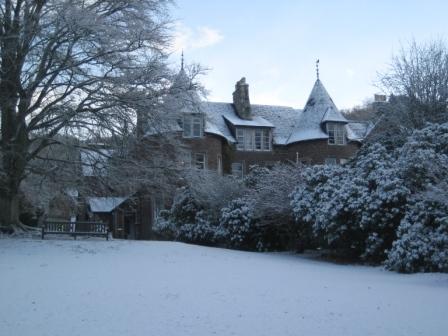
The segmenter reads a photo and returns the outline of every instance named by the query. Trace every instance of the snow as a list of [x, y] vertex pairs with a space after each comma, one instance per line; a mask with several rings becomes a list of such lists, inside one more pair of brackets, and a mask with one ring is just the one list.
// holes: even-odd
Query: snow
[[87, 199], [90, 209], [93, 213], [107, 213], [112, 211], [121, 204], [128, 199], [126, 198], [128, 197], [91, 197]]
[[295, 142], [319, 139], [327, 139], [328, 135], [322, 130], [322, 123], [326, 121], [348, 122], [339, 111], [328, 93], [320, 80], [317, 79], [311, 92], [307, 102], [298, 122], [298, 126], [291, 135], [287, 142], [290, 144]]
[[365, 121], [348, 121], [350, 122], [346, 125], [347, 135], [348, 139], [354, 141], [361, 141], [365, 139], [373, 129], [375, 125], [371, 122]]
[[[318, 139], [328, 139], [328, 135], [324, 131], [322, 126], [326, 121], [348, 123], [348, 120], [340, 113], [321, 81], [317, 79], [303, 111], [291, 107], [251, 104], [252, 120], [244, 120], [238, 116], [232, 103], [226, 103], [201, 101], [183, 68], [176, 77], [171, 90], [172, 95], [167, 97], [165, 103], [168, 110], [179, 114], [184, 113], [202, 113], [206, 116], [205, 133], [214, 134], [224, 138], [230, 143], [237, 143], [228, 124], [238, 127], [268, 127], [273, 129], [273, 144], [278, 145], [287, 145], [297, 142]], [[347, 127], [347, 131], [350, 136], [349, 140], [361, 141], [360, 133]], [[148, 135], [155, 133], [151, 131]]]
[[232, 103], [208, 102], [202, 102], [202, 109], [206, 115], [206, 132], [224, 136], [230, 143], [235, 143], [236, 141], [225, 121], [226, 119], [233, 124], [237, 126], [268, 127], [273, 127], [273, 138], [274, 144], [281, 145], [286, 145], [288, 139], [295, 128], [302, 111], [294, 109], [291, 107], [251, 104], [251, 112], [254, 117], [254, 121], [248, 121], [241, 119], [237, 116]]
[[[236, 112], [232, 103], [211, 102], [205, 101], [199, 102], [199, 97], [184, 99], [174, 98], [170, 109], [182, 113], [202, 113], [206, 116], [205, 133], [214, 134], [224, 138], [231, 143], [236, 143], [236, 139], [229, 128], [229, 124], [244, 127], [268, 127], [273, 129], [273, 141], [275, 145], [288, 145], [297, 142], [318, 139], [328, 139], [328, 135], [323, 131], [322, 124], [329, 121], [336, 122], [348, 123], [347, 119], [340, 113], [320, 80], [317, 79], [304, 110], [295, 109], [291, 107], [251, 104], [252, 120], [246, 120], [239, 117]], [[353, 130], [347, 126], [347, 131], [350, 136], [349, 140], [361, 141], [362, 137], [360, 134], [359, 125], [355, 125]], [[179, 75], [183, 86], [188, 89], [184, 75]], [[194, 101], [194, 105], [184, 104], [189, 100]], [[179, 99], [183, 104], [177, 106]]]
[[448, 333], [448, 320], [445, 315], [448, 296], [448, 275], [434, 274], [400, 275], [377, 268], [348, 265], [337, 265], [295, 255], [250, 253], [166, 242], [110, 241], [89, 239], [78, 241], [62, 240], [0, 239], [0, 335], [42, 336], [107, 335], [167, 335], [258, 335], [345, 335], [444, 335]]
[[346, 123], [348, 122], [346, 118], [338, 111], [336, 110], [331, 106], [329, 106], [326, 111], [322, 120], [322, 123], [327, 122], [339, 122]]
[[270, 122], [258, 116], [252, 116], [251, 120], [242, 119], [235, 115], [227, 115], [223, 117], [234, 126], [238, 126], [259, 127], [267, 127], [271, 128], [275, 126], [274, 125], [270, 123]]
[[311, 129], [302, 129], [294, 131], [288, 139], [288, 144], [302, 141], [306, 141], [318, 139], [328, 139], [328, 135], [320, 129], [315, 129], [309, 128]]

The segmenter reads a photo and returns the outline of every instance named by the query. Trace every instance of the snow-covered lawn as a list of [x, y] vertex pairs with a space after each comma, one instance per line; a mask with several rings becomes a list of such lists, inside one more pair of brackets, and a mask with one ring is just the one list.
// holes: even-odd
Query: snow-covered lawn
[[11, 336], [51, 336], [94, 335], [98, 336], [165, 335], [239, 335], [243, 336], [328, 335], [448, 335], [448, 275], [435, 274], [401, 275], [370, 267], [337, 265], [286, 254], [267, 254], [249, 253], [166, 242], [151, 242], [88, 240], [83, 241], [61, 240], [0, 239], [0, 335]]

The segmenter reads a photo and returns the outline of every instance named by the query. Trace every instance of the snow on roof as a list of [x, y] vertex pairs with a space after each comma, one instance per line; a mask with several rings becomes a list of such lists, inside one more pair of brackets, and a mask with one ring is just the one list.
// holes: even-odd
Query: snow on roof
[[[228, 115], [223, 117], [234, 126], [239, 126], [260, 127], [268, 127], [273, 128], [274, 126], [268, 121], [261, 117], [257, 116], [253, 116], [251, 120], [243, 119], [235, 115]], [[250, 107], [253, 108], [253, 106]]]
[[89, 197], [91, 198], [87, 198], [88, 203], [91, 211], [95, 213], [107, 213], [112, 211], [121, 204], [129, 198], [127, 197]]
[[368, 121], [348, 121], [350, 122], [346, 125], [347, 135], [348, 139], [354, 141], [361, 141], [365, 139], [372, 130], [374, 128], [374, 124], [372, 122]]
[[287, 140], [294, 129], [302, 110], [297, 110], [290, 107], [281, 106], [259, 105], [255, 104], [251, 105], [252, 113], [254, 116], [254, 123], [244, 123], [248, 121], [238, 118], [232, 103], [202, 102], [202, 109], [206, 116], [206, 125], [205, 132], [222, 136], [234, 144], [236, 140], [230, 131], [225, 121], [226, 120], [238, 126], [249, 126], [268, 127], [273, 128], [273, 139], [275, 144], [283, 145], [287, 144]]
[[232, 143], [236, 143], [236, 140], [230, 131], [225, 121], [224, 117], [235, 113], [232, 104], [228, 103], [202, 102], [201, 105], [201, 109], [205, 114], [205, 132], [222, 136], [228, 141]]
[[[324, 132], [323, 123], [327, 121], [348, 123], [348, 121], [339, 111], [320, 80], [317, 79], [303, 111], [289, 107], [251, 104], [251, 109], [253, 120], [244, 120], [238, 116], [232, 103], [210, 102], [204, 101], [200, 102], [198, 97], [187, 93], [187, 97], [172, 97], [173, 101], [167, 104], [172, 104], [173, 110], [183, 113], [203, 113], [205, 117], [205, 132], [223, 137], [231, 143], [235, 143], [236, 139], [229, 128], [227, 122], [235, 126], [246, 127], [268, 127], [273, 129], [273, 142], [277, 145], [286, 145], [297, 142], [318, 139], [328, 139], [328, 135]], [[182, 71], [178, 74], [178, 81], [184, 86], [190, 82]], [[359, 132], [347, 127], [349, 139], [359, 139]], [[179, 100], [183, 101], [180, 106], [176, 105]]]
[[346, 123], [348, 122], [346, 118], [338, 111], [333, 109], [333, 107], [331, 106], [329, 106], [326, 111], [323, 117], [322, 122], [322, 123], [327, 122], [341, 122]]
[[274, 125], [273, 134], [273, 138], [274, 144], [281, 145], [286, 145], [289, 137], [292, 133], [296, 129], [299, 118], [302, 112], [302, 110], [293, 109], [292, 107], [281, 106], [259, 105], [253, 105], [252, 108], [253, 113], [261, 116], [267, 120]]
[[317, 139], [327, 139], [328, 135], [323, 131], [322, 124], [325, 121], [348, 122], [339, 111], [328, 93], [320, 80], [317, 78], [304, 109], [297, 123], [297, 127], [291, 135], [287, 142], [288, 144], [296, 142]]
[[207, 133], [214, 134], [228, 139], [227, 140], [230, 142], [235, 142], [235, 139], [232, 137], [228, 137], [223, 133], [220, 130], [213, 122], [206, 120], [205, 125], [204, 131]]
[[298, 129], [293, 132], [290, 136], [287, 141], [287, 144], [291, 144], [296, 142], [313, 140], [324, 139], [328, 139], [328, 135], [320, 129], [305, 129], [301, 128], [303, 129]]
[[113, 151], [108, 149], [103, 149], [91, 150], [83, 149], [80, 153], [82, 172], [83, 176], [103, 176], [106, 172], [107, 162], [109, 158], [113, 153]]

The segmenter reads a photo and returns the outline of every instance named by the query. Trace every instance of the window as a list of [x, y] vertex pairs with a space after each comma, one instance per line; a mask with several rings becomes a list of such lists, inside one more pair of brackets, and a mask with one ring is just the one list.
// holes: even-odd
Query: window
[[197, 169], [204, 170], [206, 169], [206, 157], [205, 153], [194, 153], [192, 157], [192, 166]]
[[329, 137], [328, 139], [328, 143], [332, 145], [345, 145], [346, 143], [345, 124], [327, 123], [327, 132]]
[[200, 114], [185, 114], [183, 118], [183, 136], [187, 138], [200, 137], [204, 136], [203, 135], [203, 116]]
[[236, 131], [237, 146], [237, 150], [246, 151], [271, 151], [271, 129], [255, 128], [237, 128]]
[[336, 165], [337, 163], [337, 159], [333, 157], [328, 157], [330, 158], [326, 158], [325, 161], [325, 165]]
[[256, 129], [255, 132], [255, 150], [262, 150], [262, 141], [263, 131], [259, 129]]
[[243, 163], [241, 162], [234, 162], [236, 163], [232, 163], [231, 167], [232, 173], [232, 175], [242, 178], [243, 176]]
[[239, 128], [236, 129], [237, 146], [237, 150], [244, 150], [245, 146], [244, 145], [244, 130]]
[[342, 165], [347, 163], [348, 161], [348, 159], [340, 159], [340, 164], [342, 164]]

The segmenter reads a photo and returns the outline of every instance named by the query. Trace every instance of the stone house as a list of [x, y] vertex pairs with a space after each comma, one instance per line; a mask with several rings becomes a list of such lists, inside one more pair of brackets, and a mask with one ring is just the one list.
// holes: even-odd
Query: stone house
[[300, 162], [307, 164], [342, 164], [356, 153], [369, 130], [369, 124], [361, 122], [350, 122], [339, 111], [319, 78], [316, 81], [305, 106], [302, 110], [284, 106], [259, 105], [250, 103], [249, 87], [244, 77], [236, 83], [232, 103], [224, 103], [201, 101], [191, 85], [185, 72], [182, 68], [172, 87], [183, 93], [170, 98], [167, 103], [176, 113], [174, 131], [179, 133], [191, 154], [191, 165], [196, 168], [214, 170], [221, 174], [232, 174], [244, 177], [252, 164], [267, 164], [281, 161]]

